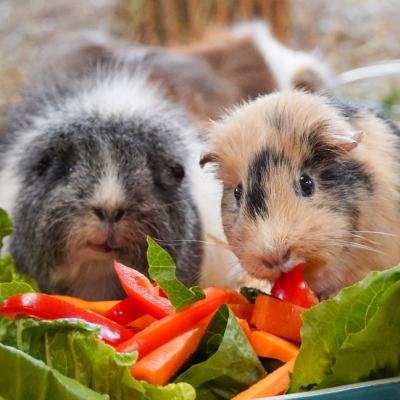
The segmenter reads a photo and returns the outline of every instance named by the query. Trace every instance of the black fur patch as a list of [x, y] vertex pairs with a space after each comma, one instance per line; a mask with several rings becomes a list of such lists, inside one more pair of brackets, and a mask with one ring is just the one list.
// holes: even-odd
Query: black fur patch
[[376, 108], [360, 104], [355, 104], [350, 102], [342, 101], [335, 99], [329, 99], [328, 104], [336, 108], [340, 113], [343, 117], [351, 119], [357, 117], [361, 111], [367, 112], [372, 114], [386, 123], [393, 134], [400, 138], [400, 125], [392, 120], [391, 118], [381, 112]]
[[[379, 118], [384, 121], [394, 135], [395, 135], [400, 139], [400, 124], [395, 122], [387, 116], [381, 113], [375, 113], [375, 115]], [[400, 143], [396, 146], [399, 147], [400, 147]]]
[[248, 173], [248, 186], [245, 195], [245, 206], [249, 217], [254, 220], [259, 216], [263, 218], [267, 215], [268, 211], [267, 206], [267, 195], [264, 184], [265, 179], [271, 168], [275, 168], [288, 163], [288, 161], [282, 152], [278, 153], [270, 149], [265, 149], [258, 154], [257, 154], [253, 161], [249, 166]]
[[342, 117], [351, 119], [358, 115], [359, 113], [361, 108], [356, 105], [356, 104], [349, 102], [339, 100], [335, 99], [328, 99], [327, 101], [329, 105], [330, 105], [338, 110]]
[[351, 218], [353, 229], [356, 229], [359, 212], [357, 205], [361, 197], [367, 195], [372, 195], [374, 191], [374, 186], [372, 177], [363, 165], [354, 160], [347, 159], [339, 155], [333, 150], [316, 141], [314, 144], [312, 155], [303, 165], [302, 169], [311, 171], [317, 182], [317, 190], [330, 194], [334, 200], [332, 207], [333, 211], [349, 216]]

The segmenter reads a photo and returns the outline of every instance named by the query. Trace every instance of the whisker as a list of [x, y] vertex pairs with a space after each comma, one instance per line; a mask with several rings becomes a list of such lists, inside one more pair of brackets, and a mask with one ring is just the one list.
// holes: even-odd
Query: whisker
[[[199, 198], [197, 198], [193, 196], [191, 197], [174, 202], [168, 203], [157, 208], [160, 208], [158, 209], [164, 208], [169, 206], [178, 204], [183, 203], [190, 201], [195, 201]], [[208, 197], [218, 195], [220, 194], [220, 192], [216, 192], [214, 193], [210, 193], [206, 195], [202, 196], [203, 197]]]
[[221, 247], [228, 249], [226, 250], [231, 250], [231, 249], [230, 245], [226, 242], [220, 239], [214, 235], [210, 233], [207, 233], [206, 237], [211, 239], [214, 243], [223, 246]]
[[381, 235], [393, 236], [394, 237], [399, 236], [391, 233], [386, 232], [372, 231], [362, 231], [358, 230], [353, 232], [360, 233], [367, 233]]
[[373, 252], [379, 253], [383, 255], [385, 255], [385, 253], [376, 249], [374, 249], [368, 246], [353, 242], [348, 243], [348, 245], [349, 247], [358, 248]]
[[175, 243], [181, 243], [183, 242], [188, 243], [192, 242], [193, 243], [199, 243], [217, 246], [224, 248], [228, 250], [232, 251], [233, 247], [238, 249], [241, 247], [235, 246], [231, 246], [227, 247], [227, 244], [226, 246], [222, 240], [221, 242], [223, 243], [216, 243], [212, 241], [203, 240], [189, 239], [173, 239], [169, 240], [165, 239], [155, 239], [160, 243], [169, 244], [172, 246], [174, 242]]
[[354, 237], [361, 239], [376, 245], [382, 245], [382, 243], [380, 243], [371, 239], [366, 238], [360, 235], [357, 235], [353, 233], [351, 235]]

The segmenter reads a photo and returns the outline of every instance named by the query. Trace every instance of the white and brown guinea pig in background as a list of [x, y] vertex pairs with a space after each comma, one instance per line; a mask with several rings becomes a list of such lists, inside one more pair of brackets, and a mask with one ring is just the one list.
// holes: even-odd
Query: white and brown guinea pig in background
[[[153, 237], [171, 254], [177, 264], [177, 277], [188, 286], [199, 283], [233, 286], [237, 277], [237, 260], [230, 252], [215, 244], [205, 243], [205, 234], [223, 235], [219, 206], [221, 194], [221, 185], [199, 168], [199, 161], [203, 143], [199, 140], [203, 126], [225, 108], [279, 88], [274, 80], [265, 81], [265, 75], [260, 73], [260, 53], [244, 62], [236, 60], [237, 49], [233, 44], [212, 58], [220, 62], [211, 64], [203, 47], [199, 54], [192, 48], [188, 54], [176, 53], [165, 49], [140, 46], [92, 33], [72, 33], [51, 42], [32, 64], [20, 102], [12, 111], [0, 134], [0, 206], [8, 212], [14, 224], [14, 231], [4, 247], [14, 257], [17, 270], [35, 277], [42, 292], [65, 294], [91, 300], [124, 298], [124, 293], [113, 268], [114, 259], [147, 274], [146, 235]], [[232, 44], [238, 41], [252, 42], [251, 35], [230, 39]], [[252, 90], [248, 89], [248, 79], [238, 79], [242, 74], [252, 77]]]
[[234, 109], [231, 113], [214, 124], [209, 133], [209, 148], [202, 160], [202, 164], [210, 162], [215, 165], [216, 176], [223, 182], [222, 215], [224, 230], [230, 246], [246, 270], [257, 279], [273, 281], [299, 263], [305, 264], [304, 274], [309, 287], [322, 299], [331, 298], [342, 288], [361, 280], [372, 270], [383, 270], [395, 266], [400, 260], [399, 238], [400, 234], [400, 125], [365, 108], [303, 92], [293, 91], [267, 95]]

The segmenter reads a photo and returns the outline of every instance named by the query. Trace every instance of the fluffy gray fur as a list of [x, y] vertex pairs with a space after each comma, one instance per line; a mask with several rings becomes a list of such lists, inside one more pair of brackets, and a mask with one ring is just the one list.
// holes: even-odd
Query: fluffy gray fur
[[[147, 274], [146, 235], [153, 237], [171, 254], [177, 265], [177, 276], [187, 285], [195, 284], [199, 277], [202, 250], [200, 242], [201, 230], [198, 213], [192, 195], [190, 159], [196, 155], [191, 148], [196, 132], [185, 111], [179, 106], [163, 100], [157, 88], [146, 83], [147, 77], [140, 69], [126, 70], [120, 64], [109, 67], [98, 67], [81, 79], [50, 79], [39, 88], [27, 89], [2, 132], [0, 144], [0, 206], [8, 211], [16, 227], [6, 247], [15, 260], [18, 271], [29, 274], [37, 280], [42, 291], [49, 293], [61, 293], [88, 299], [112, 299], [125, 297], [113, 268], [113, 259]], [[110, 185], [121, 191], [117, 193], [108, 193], [104, 179], [108, 184], [111, 177], [116, 179]], [[87, 245], [93, 241], [102, 245], [102, 251], [93, 251]], [[107, 237], [105, 242], [97, 236], [99, 232]]]

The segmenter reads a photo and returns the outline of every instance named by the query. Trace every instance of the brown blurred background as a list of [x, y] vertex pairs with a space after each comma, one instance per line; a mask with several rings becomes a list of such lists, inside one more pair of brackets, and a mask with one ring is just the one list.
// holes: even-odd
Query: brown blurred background
[[[313, 51], [328, 62], [337, 74], [353, 69], [400, 58], [400, 7], [399, 0], [202, 0], [0, 0], [0, 112], [18, 99], [18, 90], [23, 80], [25, 70], [40, 44], [57, 33], [77, 29], [97, 29], [144, 43], [158, 45], [170, 45], [190, 42], [202, 37], [204, 30], [211, 26], [222, 25], [256, 16], [269, 21], [276, 36], [289, 47], [299, 50]], [[361, 80], [341, 86], [343, 94], [351, 97], [395, 106], [393, 114], [396, 118], [396, 104], [400, 104], [399, 71], [396, 75]]]

